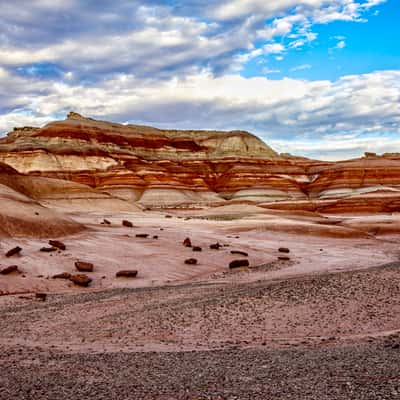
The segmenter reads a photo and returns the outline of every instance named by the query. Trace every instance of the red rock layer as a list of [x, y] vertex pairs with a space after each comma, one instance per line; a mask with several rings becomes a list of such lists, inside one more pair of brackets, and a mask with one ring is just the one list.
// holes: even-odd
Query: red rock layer
[[[400, 198], [400, 155], [393, 154], [380, 157], [372, 155], [359, 159], [334, 163], [291, 157], [281, 157], [257, 138], [249, 133], [237, 131], [230, 132], [161, 130], [148, 127], [115, 124], [84, 118], [72, 112], [67, 120], [49, 124], [42, 128], [30, 128], [16, 129], [5, 138], [0, 140], [0, 161], [9, 165], [17, 171], [31, 175], [60, 179], [83, 184], [102, 191], [112, 191], [130, 190], [135, 192], [135, 199], [147, 205], [206, 202], [213, 202], [226, 200], [255, 202], [270, 208], [306, 210], [328, 212], [398, 211]], [[197, 197], [186, 193], [208, 193], [209, 197]], [[168, 191], [175, 194], [169, 199]], [[156, 190], [168, 190], [163, 193]]]

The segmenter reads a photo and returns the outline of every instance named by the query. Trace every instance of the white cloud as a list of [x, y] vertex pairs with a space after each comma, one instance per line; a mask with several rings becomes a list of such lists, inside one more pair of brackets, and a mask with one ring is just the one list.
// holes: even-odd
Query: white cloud
[[395, 152], [400, 152], [400, 137], [395, 137], [389, 134], [382, 134], [365, 137], [358, 135], [352, 135], [349, 137], [343, 137], [343, 135], [330, 135], [330, 137], [318, 141], [312, 140], [296, 140], [296, 142], [277, 140], [272, 140], [268, 143], [277, 151], [283, 153], [289, 153], [294, 155], [305, 156], [312, 158], [316, 158], [333, 161], [341, 160], [359, 157], [366, 152], [370, 152], [379, 154]]
[[346, 44], [347, 43], [343, 40], [342, 40], [338, 42], [336, 46], [336, 48], [341, 49], [345, 48]]
[[277, 69], [271, 69], [267, 67], [265, 67], [262, 69], [262, 73], [265, 75], [272, 74], [281, 73], [281, 71]]
[[299, 65], [294, 67], [289, 70], [293, 72], [297, 71], [300, 71], [310, 69], [313, 67], [309, 64], [301, 64], [303, 65]]
[[[0, 129], [7, 130], [20, 123], [40, 124], [48, 120], [50, 115], [73, 109], [85, 115], [105, 119], [153, 124], [160, 127], [226, 129], [245, 129], [255, 132], [272, 144], [279, 140], [286, 141], [288, 148], [293, 141], [319, 140], [318, 147], [321, 154], [328, 154], [330, 145], [337, 135], [358, 135], [366, 132], [370, 135], [380, 132], [400, 133], [400, 71], [385, 71], [362, 75], [346, 76], [336, 81], [307, 81], [291, 79], [270, 80], [264, 77], [244, 78], [238, 75], [214, 76], [206, 71], [194, 75], [165, 81], [153, 80], [140, 80], [131, 75], [120, 75], [91, 87], [61, 83], [36, 82], [36, 90], [31, 90], [31, 80], [22, 81], [14, 88], [11, 83], [8, 90], [21, 90], [21, 84], [25, 87], [25, 93], [18, 98], [25, 103], [17, 112], [4, 113], [0, 120]], [[335, 146], [348, 148], [349, 140], [335, 140]], [[366, 138], [360, 148], [369, 149], [367, 143], [373, 145], [373, 140]]]
[[[91, 77], [95, 75], [111, 74], [115, 71], [145, 76], [169, 77], [179, 73], [183, 75], [197, 68], [207, 67], [214, 71], [232, 70], [232, 62], [242, 57], [242, 63], [254, 57], [255, 46], [273, 46], [277, 37], [285, 37], [293, 39], [286, 48], [299, 49], [317, 38], [311, 27], [316, 23], [326, 23], [336, 20], [361, 20], [365, 12], [385, 0], [236, 0], [210, 1], [207, 6], [200, 6], [198, 0], [189, 0], [182, 6], [187, 14], [176, 14], [175, 9], [160, 1], [116, 0], [112, 2], [100, 0], [95, 3], [72, 0], [31, 0], [28, 5], [26, 0], [14, 0], [2, 8], [2, 32], [0, 36], [0, 66], [9, 68], [46, 62], [55, 64], [65, 71], [72, 72], [75, 79]], [[259, 40], [266, 41], [259, 45]]]
[[204, 35], [209, 28], [207, 24], [186, 18], [167, 16], [165, 22], [159, 19], [153, 25], [145, 27], [141, 30], [126, 32], [122, 35], [117, 34], [100, 37], [95, 40], [91, 37], [82, 37], [77, 40], [66, 39], [58, 43], [34, 50], [14, 47], [0, 47], [0, 63], [5, 66], [13, 66], [43, 62], [56, 63], [68, 69], [75, 69], [78, 64], [80, 71], [93, 72], [111, 71], [122, 68], [126, 71], [138, 74], [157, 72], [167, 67], [183, 68], [200, 62], [204, 60], [215, 58], [234, 49], [250, 47], [251, 43], [246, 39], [247, 35], [240, 29], [223, 34], [210, 37]]
[[259, 38], [270, 40], [277, 36], [282, 36], [286, 35], [292, 31], [294, 19], [290, 16], [273, 20], [272, 24], [270, 26], [266, 26], [258, 31], [257, 34]]
[[263, 46], [263, 53], [266, 54], [277, 54], [281, 53], [285, 51], [285, 47], [282, 44], [278, 43], [273, 43], [271, 44], [267, 44]]
[[[290, 79], [244, 78], [231, 72], [240, 71], [247, 62], [258, 57], [260, 71], [265, 74], [279, 72], [268, 67], [268, 57], [281, 62], [290, 52], [298, 51], [316, 40], [315, 25], [337, 20], [362, 22], [372, 9], [386, 0], [211, 0], [206, 4], [198, 0], [167, 2], [130, 0], [98, 1], [58, 0], [12, 0], [2, 7], [0, 41], [0, 132], [21, 124], [43, 124], [52, 116], [73, 109], [90, 116], [123, 121], [134, 121], [172, 127], [193, 128], [249, 129], [272, 140], [290, 138], [327, 137], [334, 138], [340, 133], [376, 132], [380, 131], [399, 132], [399, 71], [390, 71], [344, 77], [336, 81], [306, 81]], [[57, 70], [57, 78], [46, 77], [37, 63], [48, 63]], [[337, 48], [344, 48], [347, 38], [336, 36]], [[307, 63], [291, 69], [300, 71], [310, 67]], [[320, 146], [328, 148], [328, 138]]]

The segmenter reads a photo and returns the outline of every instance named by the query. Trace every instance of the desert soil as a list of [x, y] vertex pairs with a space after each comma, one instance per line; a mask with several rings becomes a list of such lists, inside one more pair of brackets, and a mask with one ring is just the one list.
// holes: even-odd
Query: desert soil
[[[106, 215], [112, 226], [100, 225], [103, 215], [84, 213], [71, 216], [89, 227], [89, 231], [62, 238], [68, 249], [48, 254], [37, 250], [47, 242], [42, 239], [1, 239], [2, 252], [17, 244], [24, 248], [20, 255], [10, 260], [0, 257], [0, 265], [18, 264], [25, 275], [0, 276], [0, 364], [0, 399], [333, 399], [400, 399], [400, 284], [399, 235], [378, 236], [361, 233], [352, 235], [327, 234], [324, 227], [314, 226], [311, 234], [274, 230], [282, 221], [281, 217], [265, 216], [244, 218], [200, 219], [168, 218], [156, 213], [145, 215]], [[94, 263], [92, 287], [77, 288], [67, 281], [52, 280], [51, 275], [61, 272], [73, 272], [73, 264], [77, 259]], [[249, 252], [250, 268], [229, 271], [228, 262], [241, 257], [230, 255], [231, 249]], [[116, 270], [138, 268], [138, 279], [115, 279]], [[204, 249], [198, 253], [181, 245], [186, 236]], [[290, 247], [289, 261], [278, 261], [280, 246]], [[47, 292], [46, 302], [35, 299], [34, 292]], [[133, 220], [134, 228], [121, 227], [123, 218]], [[184, 260], [190, 257], [199, 259], [198, 265], [185, 265]], [[209, 245], [216, 242], [227, 245], [212, 251]], [[149, 238], [137, 238], [136, 233], [149, 233]], [[322, 229], [322, 234], [315, 234], [315, 229]]]

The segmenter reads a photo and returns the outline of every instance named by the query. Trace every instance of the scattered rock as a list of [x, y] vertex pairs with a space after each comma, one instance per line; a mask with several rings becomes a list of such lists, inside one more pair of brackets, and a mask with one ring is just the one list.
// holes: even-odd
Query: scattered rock
[[218, 249], [220, 248], [223, 246], [217, 242], [218, 243], [212, 244], [210, 245], [210, 249], [220, 250]]
[[150, 235], [146, 234], [136, 234], [135, 236], [138, 238], [146, 238]]
[[248, 267], [249, 265], [249, 261], [246, 259], [242, 259], [238, 260], [234, 260], [229, 263], [229, 268], [231, 269], [244, 267]]
[[192, 249], [192, 251], [198, 252], [202, 251], [202, 248], [198, 246], [193, 246]]
[[289, 253], [290, 251], [290, 249], [285, 247], [280, 247], [278, 250], [279, 252], [284, 253]]
[[79, 286], [86, 287], [90, 286], [89, 285], [92, 281], [93, 280], [86, 275], [84, 274], [77, 274], [75, 275], [71, 275], [70, 280], [70, 281]]
[[185, 262], [184, 260], [185, 264], [191, 265], [194, 265], [198, 263], [197, 259], [193, 258], [188, 258], [190, 259], [186, 259]]
[[172, 218], [172, 215], [165, 215], [165, 218]]
[[66, 250], [66, 246], [63, 242], [56, 240], [49, 240], [49, 245], [56, 248], [60, 250]]
[[122, 277], [131, 278], [135, 278], [137, 276], [138, 272], [137, 270], [121, 270], [116, 273], [116, 277]]
[[42, 252], [52, 252], [57, 251], [57, 248], [55, 247], [43, 247], [39, 250]]
[[0, 274], [5, 275], [7, 275], [16, 272], [20, 272], [18, 268], [19, 267], [15, 265], [4, 268], [0, 272]]
[[278, 260], [285, 261], [289, 261], [290, 259], [290, 257], [288, 256], [280, 256], [279, 255]]
[[192, 247], [191, 241], [190, 238], [185, 238], [183, 242], [183, 246], [188, 247]]
[[71, 274], [66, 272], [62, 272], [64, 273], [57, 274], [52, 277], [54, 279], [64, 279], [69, 280], [71, 278]]
[[109, 220], [105, 219], [103, 219], [103, 224], [107, 225], [111, 225], [111, 222]]
[[241, 255], [247, 257], [248, 255], [249, 254], [243, 251], [233, 250], [232, 249], [231, 254], [236, 255]]
[[47, 294], [45, 293], [35, 293], [35, 298], [41, 301], [46, 301], [47, 297]]
[[87, 262], [77, 261], [76, 263], [75, 261], [75, 266], [78, 271], [83, 272], [93, 272], [94, 266], [92, 263]]
[[158, 235], [154, 235], [153, 238], [154, 239], [158, 239], [159, 238]]
[[20, 253], [22, 250], [22, 248], [18, 246], [16, 247], [15, 247], [11, 249], [6, 253], [6, 257], [10, 257]]
[[128, 227], [132, 228], [133, 226], [132, 222], [131, 222], [127, 220], [123, 220], [122, 223], [122, 224], [124, 227]]

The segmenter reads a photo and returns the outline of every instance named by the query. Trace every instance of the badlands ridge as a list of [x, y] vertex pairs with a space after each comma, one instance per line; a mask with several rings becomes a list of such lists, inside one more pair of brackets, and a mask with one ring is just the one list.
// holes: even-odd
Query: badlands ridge
[[0, 162], [29, 177], [30, 184], [22, 185], [24, 194], [37, 200], [52, 204], [81, 207], [84, 199], [91, 207], [99, 206], [101, 210], [106, 206], [118, 209], [149, 208], [212, 206], [240, 203], [254, 204], [267, 209], [298, 210], [327, 213], [392, 212], [400, 208], [400, 154], [385, 154], [381, 156], [369, 154], [362, 158], [340, 162], [325, 162], [278, 154], [256, 137], [246, 132], [238, 131], [226, 132], [161, 130], [149, 127], [109, 123], [85, 118], [75, 113], [70, 113], [65, 121], [51, 123], [41, 128], [17, 128], [0, 141]]

